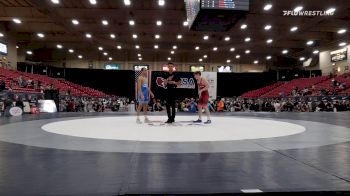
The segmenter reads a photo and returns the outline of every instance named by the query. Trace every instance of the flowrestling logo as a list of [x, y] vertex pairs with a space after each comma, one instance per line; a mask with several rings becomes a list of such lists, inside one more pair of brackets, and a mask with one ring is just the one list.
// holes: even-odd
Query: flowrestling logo
[[283, 11], [283, 16], [333, 16], [335, 10], [319, 11], [314, 10], [312, 11], [308, 10], [302, 11], [286, 10]]
[[[179, 78], [181, 79], [181, 83], [180, 84], [177, 88], [190, 89], [195, 89], [195, 82], [193, 78]], [[157, 86], [158, 86], [165, 89], [167, 88], [166, 85], [166, 79], [165, 79], [161, 77], [157, 77], [156, 80], [156, 82]]]

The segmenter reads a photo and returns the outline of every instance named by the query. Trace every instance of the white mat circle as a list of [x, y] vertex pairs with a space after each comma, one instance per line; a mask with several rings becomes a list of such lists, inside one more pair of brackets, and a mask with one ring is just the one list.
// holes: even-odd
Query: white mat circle
[[42, 129], [48, 132], [58, 134], [78, 137], [115, 140], [139, 141], [154, 142], [191, 142], [226, 141], [239, 140], [256, 139], [280, 137], [292, 135], [304, 132], [306, 128], [296, 124], [272, 120], [235, 117], [212, 117], [213, 124], [208, 125], [194, 125], [188, 121], [193, 120], [193, 116], [180, 116], [176, 119], [178, 122], [172, 125], [165, 125], [157, 123], [165, 120], [165, 116], [149, 116], [150, 120], [155, 121], [154, 125], [144, 124], [136, 124], [135, 117], [129, 116], [119, 116], [115, 117], [91, 118], [61, 121], [47, 124], [42, 126]]

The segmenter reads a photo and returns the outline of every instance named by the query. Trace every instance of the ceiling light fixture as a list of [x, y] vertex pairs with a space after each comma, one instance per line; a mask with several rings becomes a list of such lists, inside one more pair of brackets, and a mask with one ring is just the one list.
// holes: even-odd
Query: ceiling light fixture
[[178, 34], [180, 35], [177, 35], [177, 39], [182, 39], [182, 35]]
[[109, 24], [107, 20], [103, 20], [101, 21], [104, 26], [107, 26]]
[[273, 27], [271, 25], [267, 25], [263, 28], [267, 31], [269, 30]]
[[209, 36], [208, 35], [204, 35], [203, 38], [204, 40], [208, 40], [209, 38]]
[[242, 29], [246, 29], [247, 28], [247, 24], [242, 24], [240, 28]]
[[245, 42], [250, 42], [252, 40], [250, 39], [252, 38], [248, 37], [246, 39], [245, 37]]
[[339, 42], [339, 46], [342, 47], [346, 45], [346, 43], [345, 42], [341, 42], [340, 44]]
[[270, 10], [272, 8], [272, 4], [266, 4], [263, 9], [266, 11]]
[[291, 28], [290, 31], [293, 32], [297, 31], [299, 29], [297, 28], [299, 27], [295, 26]]
[[72, 49], [67, 50], [70, 52], [68, 53], [74, 53], [74, 50]]
[[318, 54], [319, 52], [319, 50], [315, 50], [314, 49], [313, 54]]
[[236, 55], [236, 59], [239, 59], [240, 57], [240, 55]]
[[158, 20], [157, 22], [156, 20], [156, 25], [159, 26], [163, 25], [162, 24], [162, 21]]
[[230, 51], [233, 52], [235, 51], [235, 48], [230, 48]]
[[217, 47], [213, 47], [213, 51], [217, 51], [219, 49]]
[[339, 34], [343, 34], [347, 32], [347, 30], [345, 29], [339, 29], [337, 33]]
[[103, 51], [103, 47], [99, 46], [101, 47], [98, 47], [98, 50]]
[[92, 38], [92, 35], [89, 33], [87, 33], [85, 34], [86, 38]]
[[160, 6], [164, 6], [165, 4], [165, 0], [158, 0], [158, 5]]
[[134, 26], [135, 25], [135, 21], [133, 20], [129, 20], [129, 24], [130, 26]]
[[159, 39], [160, 37], [159, 33], [158, 35], [157, 33], [155, 36], [155, 39]]
[[132, 37], [133, 39], [137, 39], [138, 38], [137, 34], [133, 34]]
[[72, 23], [75, 25], [78, 25], [79, 23], [80, 22], [76, 19], [72, 19]]
[[62, 49], [63, 47], [61, 44], [57, 44], [56, 46], [58, 49]]
[[33, 54], [32, 51], [27, 51], [25, 52], [29, 55], [32, 55]]
[[310, 40], [311, 41], [307, 41], [306, 44], [309, 45], [309, 46], [314, 44], [314, 41]]
[[296, 7], [295, 7], [293, 11], [296, 12], [298, 12], [304, 9], [303, 8], [302, 6], [298, 6]]
[[97, 4], [97, 1], [95, 0], [89, 0], [90, 4], [95, 5]]
[[110, 34], [110, 38], [115, 39], [116, 38], [115, 34]]
[[44, 38], [46, 36], [42, 33], [37, 33], [37, 36], [40, 38]]
[[124, 5], [129, 6], [131, 5], [131, 1], [129, 0], [124, 0]]
[[246, 50], [245, 53], [248, 54], [252, 51], [249, 50]]
[[288, 49], [287, 51], [286, 49], [282, 51], [282, 54], [287, 54], [288, 53]]
[[58, 0], [51, 0], [51, 2], [55, 4], [59, 4], [61, 2]]
[[256, 60], [255, 59], [254, 64], [258, 64], [259, 62], [260, 61]]
[[21, 20], [17, 18], [14, 18], [12, 19], [14, 23], [19, 24], [23, 23], [22, 22]]
[[273, 39], [268, 39], [266, 42], [269, 44], [273, 42]]
[[225, 41], [229, 41], [230, 39], [230, 37], [225, 37], [224, 39]]

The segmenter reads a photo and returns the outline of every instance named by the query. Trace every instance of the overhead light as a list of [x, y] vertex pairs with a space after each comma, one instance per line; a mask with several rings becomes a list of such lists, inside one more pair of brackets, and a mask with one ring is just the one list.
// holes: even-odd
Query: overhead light
[[138, 49], [141, 47], [139, 45], [135, 45], [135, 48]]
[[297, 28], [299, 27], [295, 26], [291, 28], [290, 31], [293, 32], [297, 31], [299, 29]]
[[76, 19], [72, 19], [72, 23], [75, 25], [78, 25], [79, 23], [80, 22]]
[[0, 32], [0, 37], [4, 37], [4, 34]]
[[172, 47], [175, 51], [177, 48], [177, 46], [175, 45]]
[[270, 10], [272, 8], [272, 4], [266, 4], [263, 9], [266, 11]]
[[101, 47], [98, 47], [98, 50], [103, 51], [103, 47], [99, 46]]
[[61, 44], [57, 44], [56, 46], [58, 49], [62, 49], [63, 47]]
[[158, 45], [154, 45], [154, 48], [157, 49], [160, 47]]
[[273, 27], [271, 25], [267, 25], [263, 28], [267, 31], [269, 30]]
[[177, 39], [182, 39], [182, 35], [178, 34], [180, 35], [177, 35]]
[[55, 4], [59, 4], [61, 2], [58, 0], [51, 0], [51, 2]]
[[89, 33], [87, 33], [85, 34], [86, 38], [91, 38], [93, 36]]
[[124, 0], [124, 4], [127, 6], [131, 5], [131, 1], [129, 0]]
[[135, 25], [135, 21], [133, 20], [129, 20], [129, 24], [130, 26], [134, 26]]
[[252, 40], [250, 39], [252, 38], [248, 37], [246, 39], [245, 37], [245, 42], [248, 42]]
[[18, 47], [20, 46], [16, 46], [16, 49], [20, 48]]
[[37, 33], [37, 36], [40, 38], [44, 38], [46, 36], [42, 33]]
[[14, 18], [12, 19], [14, 23], [19, 24], [23, 22], [21, 20], [17, 18]]
[[107, 58], [111, 61], [114, 59], [111, 57]]
[[156, 20], [156, 25], [159, 26], [163, 25], [162, 24], [162, 21], [158, 20], [157, 22]]
[[201, 58], [200, 57], [199, 62], [202, 62], [204, 60]]
[[173, 54], [176, 52], [172, 50], [170, 53]]
[[345, 29], [339, 29], [337, 33], [339, 34], [343, 34], [346, 33], [347, 30]]
[[122, 47], [123, 46], [119, 45], [118, 44], [117, 49], [121, 50], [119, 49], [122, 49]]
[[273, 40], [272, 39], [268, 39], [266, 42], [269, 44], [273, 42]]
[[246, 29], [247, 28], [247, 24], [242, 24], [240, 28], [242, 29]]
[[81, 59], [84, 57], [82, 55], [78, 55], [78, 58]]
[[300, 57], [299, 59], [300, 61], [304, 61], [305, 59], [305, 57]]
[[137, 34], [133, 34], [132, 36], [135, 40], [136, 39], [138, 38]]
[[288, 53], [288, 49], [287, 51], [286, 49], [282, 51], [282, 54], [287, 54]]
[[298, 7], [294, 8], [293, 12], [294, 10], [294, 12], [298, 12], [304, 9], [303, 8], [302, 6], [296, 6]]
[[252, 51], [249, 50], [246, 50], [245, 53], [248, 54]]
[[231, 63], [231, 60], [229, 59], [226, 60], [227, 63]]
[[225, 37], [224, 39], [225, 41], [229, 41], [230, 39], [230, 37]]
[[339, 44], [340, 48], [341, 47], [346, 45], [346, 43], [344, 42], [340, 43]]
[[235, 51], [235, 48], [230, 48], [231, 53], [232, 52]]
[[33, 54], [32, 51], [27, 51], [25, 52], [29, 55], [32, 55]]
[[115, 34], [110, 34], [110, 38], [115, 39], [116, 38]]
[[204, 41], [205, 40], [208, 40], [210, 38], [208, 37], [210, 36], [207, 35], [203, 36]]
[[102, 20], [102, 24], [106, 26], [107, 25], [109, 24], [107, 20]]
[[213, 51], [217, 51], [219, 49], [217, 47], [213, 47]]
[[95, 5], [97, 4], [97, 1], [95, 0], [89, 0], [90, 4]]
[[319, 50], [315, 50], [314, 49], [313, 54], [318, 54], [319, 52]]
[[207, 55], [203, 55], [203, 58], [207, 58], [208, 56]]
[[197, 46], [196, 45], [195, 50], [199, 50], [200, 48], [201, 47]]
[[267, 56], [266, 59], [269, 60], [273, 57], [270, 56]]
[[160, 37], [160, 35], [156, 34], [155, 37], [155, 39], [159, 39]]
[[74, 53], [74, 50], [72, 49], [67, 50], [70, 52], [68, 53]]
[[188, 26], [188, 21], [184, 21], [183, 24], [183, 26]]
[[167, 60], [170, 61], [171, 61], [171, 57], [168, 57]]
[[259, 62], [260, 61], [256, 60], [255, 59], [254, 64], [258, 64]]
[[138, 60], [141, 61], [142, 59], [142, 57], [139, 57]]
[[327, 14], [331, 14], [335, 12], [336, 9], [334, 8], [330, 8], [327, 10], [326, 11]]
[[307, 41], [306, 43], [307, 45], [311, 45], [315, 42], [311, 40], [309, 41]]
[[106, 52], [104, 52], [103, 55], [106, 56], [109, 54]]
[[164, 6], [165, 4], [165, 0], [158, 0], [158, 5], [160, 6]]
[[240, 57], [240, 55], [236, 55], [236, 59], [239, 59]]
[[139, 53], [139, 54], [136, 55], [139, 57], [143, 56]]

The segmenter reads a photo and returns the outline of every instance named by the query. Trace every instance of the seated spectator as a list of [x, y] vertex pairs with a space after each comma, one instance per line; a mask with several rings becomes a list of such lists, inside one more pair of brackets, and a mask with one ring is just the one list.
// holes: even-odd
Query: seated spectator
[[220, 100], [217, 105], [217, 111], [219, 112], [223, 112], [225, 107], [224, 98], [220, 99]]

